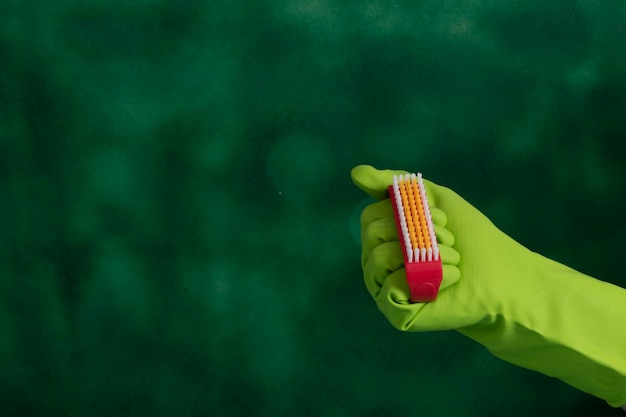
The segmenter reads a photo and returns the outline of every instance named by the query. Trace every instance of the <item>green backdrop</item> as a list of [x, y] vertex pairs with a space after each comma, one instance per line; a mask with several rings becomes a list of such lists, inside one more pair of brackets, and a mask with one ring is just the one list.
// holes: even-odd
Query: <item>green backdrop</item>
[[534, 250], [604, 280], [626, 286], [622, 271], [625, 197], [626, 5], [623, 1], [571, 1], [239, 0], [38, 1], [2, 0], [0, 10], [0, 416], [495, 416], [608, 416], [622, 413], [556, 380], [503, 363], [457, 333], [403, 334], [393, 329], [378, 312], [361, 282], [358, 215], [368, 200], [351, 183], [348, 172], [358, 163], [423, 172], [427, 178], [452, 188], [476, 205], [507, 233]]

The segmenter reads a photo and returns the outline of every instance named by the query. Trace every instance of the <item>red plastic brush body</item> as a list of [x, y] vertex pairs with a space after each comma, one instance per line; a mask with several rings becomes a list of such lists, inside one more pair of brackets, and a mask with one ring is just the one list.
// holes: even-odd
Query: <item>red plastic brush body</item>
[[389, 186], [389, 193], [400, 238], [399, 240], [401, 245], [405, 265], [407, 281], [410, 290], [411, 302], [427, 302], [436, 300], [442, 279], [442, 266], [440, 254], [436, 259], [430, 260], [410, 261], [408, 252], [401, 228], [400, 223], [400, 216], [393, 186]]

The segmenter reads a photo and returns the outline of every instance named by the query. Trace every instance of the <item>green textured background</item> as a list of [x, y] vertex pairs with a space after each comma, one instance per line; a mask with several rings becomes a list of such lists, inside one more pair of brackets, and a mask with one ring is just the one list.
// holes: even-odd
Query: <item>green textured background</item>
[[497, 225], [530, 248], [597, 277], [626, 287], [623, 266], [625, 220], [626, 4], [622, 1], [405, 1], [401, 0], [139, 1], [0, 1], [0, 415], [5, 416], [453, 416], [622, 416], [619, 411], [560, 382], [501, 362], [457, 333], [401, 334], [384, 321], [363, 286], [359, 262], [358, 214], [367, 201], [349, 180], [350, 167], [362, 163], [424, 172], [428, 178], [455, 189], [492, 218]]

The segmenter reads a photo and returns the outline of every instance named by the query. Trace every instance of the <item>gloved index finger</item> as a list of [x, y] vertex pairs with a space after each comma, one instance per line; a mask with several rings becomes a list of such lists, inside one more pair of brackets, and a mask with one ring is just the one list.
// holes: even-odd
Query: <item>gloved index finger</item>
[[368, 165], [360, 165], [352, 169], [351, 173], [351, 177], [355, 185], [368, 194], [379, 200], [382, 200], [388, 197], [387, 187], [392, 184], [394, 175], [404, 175], [408, 173], [407, 171], [399, 170], [380, 170]]

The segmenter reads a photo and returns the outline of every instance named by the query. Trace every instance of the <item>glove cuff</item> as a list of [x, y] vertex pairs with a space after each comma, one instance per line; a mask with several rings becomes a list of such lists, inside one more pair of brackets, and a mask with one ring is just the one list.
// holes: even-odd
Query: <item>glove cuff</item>
[[613, 407], [619, 407], [626, 403], [626, 290], [606, 282], [600, 281], [536, 254], [535, 267], [531, 270], [535, 277], [527, 277], [538, 286], [521, 298], [502, 304], [500, 312], [488, 316], [476, 325], [458, 331], [482, 344], [495, 356], [519, 366], [537, 371], [549, 376], [555, 377], [583, 391], [605, 400]]

